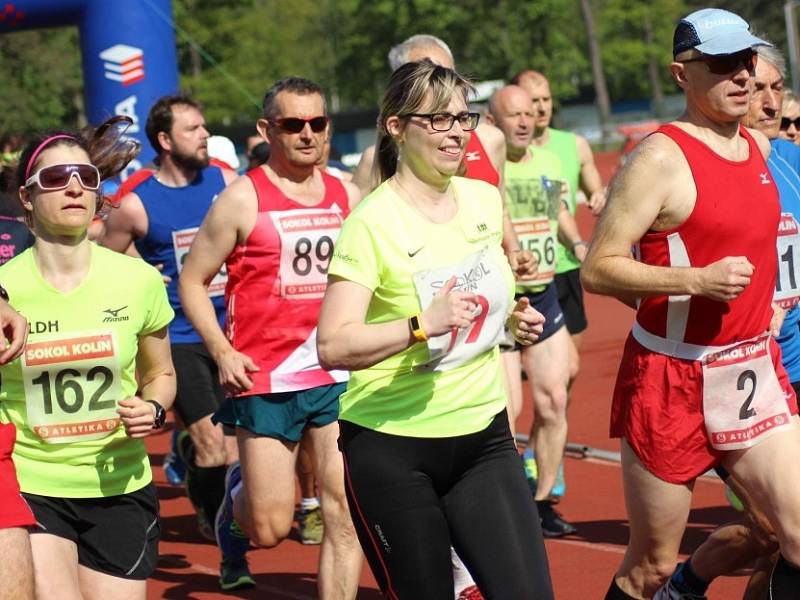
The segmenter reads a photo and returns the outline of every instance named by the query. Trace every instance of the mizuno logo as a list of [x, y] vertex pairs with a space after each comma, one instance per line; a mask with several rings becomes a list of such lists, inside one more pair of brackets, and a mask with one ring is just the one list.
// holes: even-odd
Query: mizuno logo
[[761, 184], [766, 185], [767, 185], [771, 182], [768, 177], [768, 173], [760, 173], [759, 176], [760, 176]]
[[107, 309], [103, 311], [103, 312], [107, 313], [113, 317], [118, 317], [118, 313], [128, 307], [127, 306], [127, 305], [117, 309]]
[[120, 316], [119, 313], [128, 307], [126, 305], [117, 309], [106, 309], [102, 311], [110, 316], [108, 316], [103, 319], [103, 322], [107, 322], [128, 321], [130, 317], [126, 316]]

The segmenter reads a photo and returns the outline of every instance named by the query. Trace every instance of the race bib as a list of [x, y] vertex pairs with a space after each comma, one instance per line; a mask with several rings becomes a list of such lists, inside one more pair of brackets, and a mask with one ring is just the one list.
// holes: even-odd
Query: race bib
[[765, 334], [706, 357], [703, 361], [703, 408], [706, 427], [712, 446], [719, 450], [731, 450], [751, 447], [777, 431], [793, 426], [784, 392], [779, 383], [771, 357], [769, 335]]
[[448, 334], [432, 337], [427, 342], [429, 361], [421, 368], [436, 371], [445, 371], [461, 365], [500, 343], [504, 336], [504, 325], [509, 306], [509, 298], [507, 284], [500, 268], [490, 257], [488, 247], [467, 256], [459, 263], [435, 269], [420, 271], [413, 275], [413, 280], [422, 310], [430, 306], [434, 297], [450, 278], [455, 276], [457, 281], [454, 291], [469, 292], [478, 295], [478, 311], [475, 319], [470, 326], [464, 329], [454, 329]]
[[556, 238], [551, 223], [557, 220], [559, 210], [567, 188], [563, 182], [543, 176], [538, 178], [520, 179], [507, 182], [506, 189], [507, 202], [511, 205], [515, 216], [512, 220], [521, 248], [534, 254], [538, 262], [538, 271], [533, 277], [517, 281], [521, 285], [545, 285], [553, 280], [557, 261]]
[[[199, 228], [196, 227], [172, 232], [174, 251], [178, 274], [180, 275], [184, 261], [185, 261], [193, 241]], [[224, 294], [225, 289], [228, 277], [226, 265], [224, 263], [219, 272], [210, 282], [208, 288], [208, 293], [209, 297], [216, 297]]]
[[112, 331], [59, 334], [38, 337], [36, 342], [27, 343], [21, 359], [27, 414], [27, 426], [46, 443], [62, 443], [103, 438], [114, 432], [120, 424], [117, 402], [121, 399], [121, 373], [115, 336]]
[[774, 299], [781, 307], [788, 310], [794, 307], [800, 300], [800, 228], [792, 213], [782, 213], [778, 231], [777, 243], [778, 269]]
[[519, 284], [538, 285], [547, 284], [554, 279], [556, 260], [556, 251], [555, 236], [552, 232], [549, 219], [545, 217], [522, 219], [514, 222], [514, 228], [521, 248], [530, 251], [536, 257], [538, 264], [538, 270], [532, 278], [520, 279]]
[[269, 212], [270, 216], [279, 235], [281, 245], [279, 278], [281, 296], [291, 299], [314, 299], [323, 297], [326, 288], [328, 267], [341, 227], [342, 219], [337, 207], [321, 209], [312, 208]]

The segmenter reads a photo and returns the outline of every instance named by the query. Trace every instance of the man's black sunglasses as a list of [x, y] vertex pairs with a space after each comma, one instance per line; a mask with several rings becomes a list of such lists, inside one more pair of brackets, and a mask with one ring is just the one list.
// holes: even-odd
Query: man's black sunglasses
[[747, 49], [736, 53], [725, 55], [713, 55], [701, 54], [700, 56], [678, 62], [688, 63], [693, 62], [704, 62], [712, 74], [723, 75], [734, 73], [745, 67], [750, 73], [754, 73], [759, 55], [751, 49]]

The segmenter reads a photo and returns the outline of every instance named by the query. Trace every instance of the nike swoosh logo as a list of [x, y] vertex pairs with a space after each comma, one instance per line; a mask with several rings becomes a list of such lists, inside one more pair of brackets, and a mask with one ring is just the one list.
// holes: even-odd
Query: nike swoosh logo
[[413, 257], [419, 252], [423, 249], [424, 246], [419, 248], [415, 251], [414, 252], [408, 251], [408, 255], [409, 257]]

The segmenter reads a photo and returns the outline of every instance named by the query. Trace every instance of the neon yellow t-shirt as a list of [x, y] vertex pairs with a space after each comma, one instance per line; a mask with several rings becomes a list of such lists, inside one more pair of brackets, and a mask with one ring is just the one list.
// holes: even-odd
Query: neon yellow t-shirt
[[[416, 437], [448, 437], [482, 431], [506, 404], [498, 349], [493, 336], [502, 332], [502, 325], [513, 297], [513, 275], [501, 248], [502, 232], [502, 211], [498, 189], [484, 182], [456, 177], [451, 180], [458, 204], [458, 214], [447, 224], [434, 224], [420, 215], [395, 193], [387, 181], [364, 199], [345, 221], [329, 267], [329, 274], [361, 284], [373, 292], [365, 323], [377, 323], [408, 318], [427, 306], [431, 294], [449, 278], [450, 268], [458, 275], [458, 288], [488, 295], [485, 328], [475, 326], [451, 340], [449, 335], [433, 337], [427, 344], [419, 343], [369, 368], [353, 372], [346, 392], [340, 397], [340, 418], [388, 434]], [[486, 348], [475, 355], [470, 349]]]
[[521, 247], [532, 252], [536, 256], [539, 266], [538, 272], [532, 279], [519, 282], [516, 289], [517, 293], [540, 292], [552, 281], [555, 274], [557, 255], [557, 218], [562, 200], [565, 196], [561, 174], [561, 163], [558, 157], [547, 150], [532, 147], [530, 159], [519, 162], [505, 161], [504, 182], [506, 193], [506, 204]]
[[143, 261], [91, 244], [91, 267], [82, 283], [68, 294], [56, 290], [39, 273], [32, 248], [0, 267], [0, 280], [9, 292], [11, 305], [28, 319], [30, 332], [22, 357], [1, 368], [0, 420], [16, 425], [17, 439], [13, 456], [22, 491], [45, 496], [84, 498], [112, 496], [134, 491], [147, 485], [153, 477], [143, 441], [128, 438], [115, 412], [119, 400], [136, 394], [135, 365], [139, 336], [152, 333], [166, 326], [174, 316], [159, 272]]

